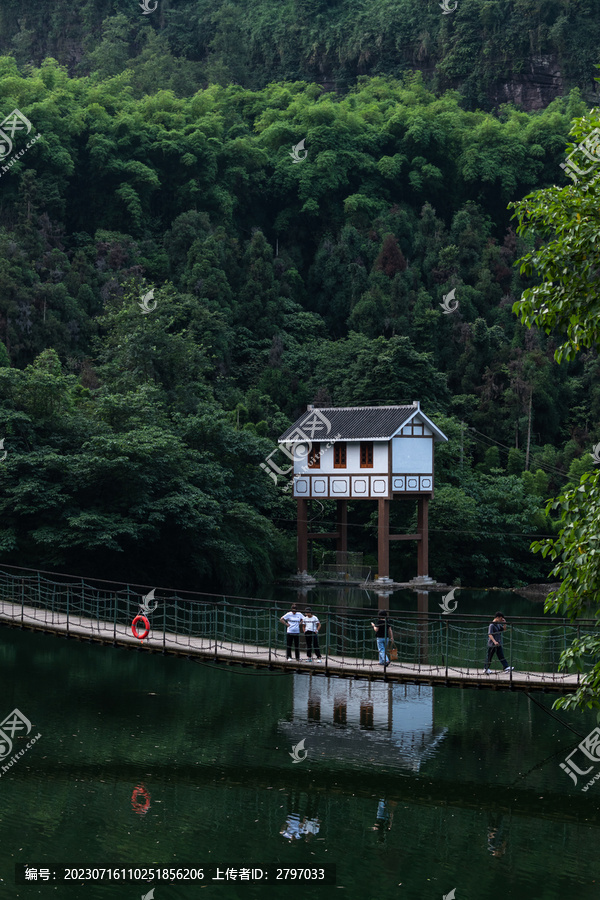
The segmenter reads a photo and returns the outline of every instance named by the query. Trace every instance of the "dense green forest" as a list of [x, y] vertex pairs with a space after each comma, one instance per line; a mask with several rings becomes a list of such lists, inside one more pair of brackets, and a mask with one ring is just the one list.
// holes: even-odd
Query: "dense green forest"
[[345, 92], [360, 75], [389, 75], [397, 77], [418, 69], [425, 74], [435, 92], [457, 88], [469, 108], [491, 109], [508, 100], [530, 109], [544, 107], [553, 99], [577, 86], [591, 102], [597, 95], [593, 69], [599, 63], [600, 29], [597, 4], [591, 0], [459, 0], [452, 15], [442, 15], [438, 0], [244, 0], [147, 0], [151, 14], [141, 15], [139, 0], [3, 0], [0, 9], [0, 53], [13, 54], [20, 66], [39, 66], [45, 57], [54, 57], [74, 75], [97, 73], [103, 78], [130, 69], [132, 90], [139, 96], [162, 87], [185, 97], [210, 83], [235, 84], [256, 90], [274, 81], [314, 81]]
[[[503, 106], [494, 114], [474, 108], [463, 90], [440, 92], [421, 72], [393, 76], [408, 66], [396, 49], [393, 73], [350, 80], [335, 94], [310, 80], [265, 83], [301, 70], [305, 74], [310, 28], [288, 35], [287, 18], [319, 28], [321, 4], [299, 1], [281, 7], [275, 32], [266, 5], [162, 3], [153, 18], [107, 0], [79, 4], [6, 3], [0, 12], [0, 42], [12, 54], [0, 58], [1, 117], [17, 108], [32, 124], [32, 135], [14, 134], [15, 149], [26, 153], [0, 163], [0, 435], [6, 455], [2, 462], [0, 561], [153, 584], [244, 591], [295, 569], [295, 501], [259, 469], [278, 437], [311, 402], [318, 405], [378, 405], [419, 401], [450, 439], [436, 454], [436, 496], [431, 504], [431, 571], [440, 580], [512, 585], [546, 578], [551, 564], [529, 552], [530, 543], [556, 529], [544, 503], [583, 473], [593, 470], [592, 445], [600, 439], [600, 384], [594, 348], [558, 367], [555, 337], [524, 327], [511, 309], [529, 283], [514, 264], [533, 247], [532, 238], [518, 237], [509, 203], [540, 187], [567, 181], [560, 167], [574, 119], [589, 109], [577, 87], [538, 112]], [[375, 504], [355, 502], [350, 517], [350, 548], [372, 554], [375, 548]], [[584, 4], [510, 4], [512, 15], [550, 16], [560, 13], [585, 21]], [[349, 4], [322, 4], [340, 42], [352, 42]], [[422, 6], [438, 36], [431, 39], [446, 62], [449, 18]], [[275, 62], [259, 63], [258, 35], [283, 31]], [[491, 4], [460, 0], [453, 29], [467, 35], [467, 12], [480, 17]], [[415, 551], [392, 548], [392, 575], [411, 578]], [[405, 30], [415, 26], [416, 7], [376, 5], [390, 24], [406, 10]], [[415, 530], [411, 503], [394, 504], [392, 528]], [[311, 511], [312, 528], [331, 531], [333, 505]], [[444, 295], [455, 289], [459, 310], [447, 316], [439, 306]], [[369, 36], [380, 60], [371, 69], [391, 68], [385, 64], [386, 43]], [[331, 47], [343, 73], [361, 69]], [[140, 299], [151, 289], [157, 307], [146, 315]], [[77, 66], [67, 59], [70, 46], [86, 45]], [[585, 65], [591, 26], [572, 70]], [[301, 67], [283, 48], [288, 39], [305, 61]], [[307, 155], [299, 164], [290, 150], [304, 140]]]

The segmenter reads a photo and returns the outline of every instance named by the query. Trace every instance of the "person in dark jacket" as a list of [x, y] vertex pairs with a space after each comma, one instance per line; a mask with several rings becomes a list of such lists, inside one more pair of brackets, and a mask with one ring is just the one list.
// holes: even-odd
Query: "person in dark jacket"
[[492, 622], [488, 628], [488, 642], [487, 659], [484, 668], [485, 674], [491, 674], [490, 665], [495, 652], [505, 671], [512, 671], [514, 667], [509, 666], [503, 652], [502, 643], [502, 635], [506, 628], [506, 620], [502, 612], [497, 612]]
[[386, 610], [380, 610], [378, 614], [378, 623], [370, 622], [376, 634], [380, 665], [388, 665], [390, 661], [387, 655], [387, 640], [393, 641], [393, 634], [392, 629], [388, 622], [387, 618], [388, 614]]

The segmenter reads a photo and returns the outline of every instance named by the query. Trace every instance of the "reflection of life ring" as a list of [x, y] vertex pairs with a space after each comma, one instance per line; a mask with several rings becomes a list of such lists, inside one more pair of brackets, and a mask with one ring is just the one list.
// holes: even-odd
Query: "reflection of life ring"
[[131, 801], [132, 807], [135, 813], [141, 815], [145, 815], [150, 807], [151, 795], [145, 788], [143, 784], [140, 784], [135, 787], [132, 794]]
[[[148, 619], [144, 616], [137, 615], [134, 619], [132, 625], [132, 632], [134, 636], [138, 639], [142, 640], [146, 638], [149, 632], [150, 628], [150, 624]], [[143, 623], [145, 627], [145, 630], [143, 634], [139, 634], [136, 629], [136, 623]]]

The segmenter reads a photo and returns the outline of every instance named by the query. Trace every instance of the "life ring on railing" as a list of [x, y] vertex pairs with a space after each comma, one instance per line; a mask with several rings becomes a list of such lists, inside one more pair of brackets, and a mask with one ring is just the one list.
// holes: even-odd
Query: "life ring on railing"
[[145, 788], [143, 784], [140, 784], [135, 787], [132, 794], [131, 801], [132, 807], [135, 813], [139, 815], [145, 815], [150, 807], [151, 803], [151, 795]]
[[[141, 615], [137, 615], [134, 619], [132, 625], [132, 633], [137, 639], [142, 640], [146, 638], [149, 633], [150, 629], [150, 625], [149, 621], [146, 617]], [[136, 628], [137, 623], [143, 623], [145, 627], [145, 630], [143, 634], [139, 634]]]

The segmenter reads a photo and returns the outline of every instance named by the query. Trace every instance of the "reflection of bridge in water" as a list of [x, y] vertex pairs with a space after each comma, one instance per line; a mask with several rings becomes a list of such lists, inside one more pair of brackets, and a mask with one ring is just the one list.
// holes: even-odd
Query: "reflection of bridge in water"
[[579, 676], [557, 672], [560, 653], [577, 637], [594, 630], [591, 620], [576, 626], [556, 618], [514, 618], [504, 637], [504, 652], [515, 671], [483, 674], [489, 619], [481, 616], [447, 616], [427, 610], [427, 594], [420, 593], [417, 611], [390, 615], [399, 658], [386, 667], [378, 665], [375, 641], [370, 623], [374, 614], [370, 609], [321, 610], [312, 602], [313, 610], [322, 622], [320, 637], [323, 660], [286, 662], [285, 629], [278, 619], [290, 608], [280, 603], [234, 598], [230, 603], [227, 598], [156, 588], [158, 607], [149, 616], [151, 631], [143, 643], [132, 635], [131, 626], [145, 592], [130, 587], [63, 577], [43, 578], [40, 573], [0, 570], [0, 621], [6, 624], [86, 640], [223, 663], [380, 682], [438, 685], [531, 691], [572, 692], [579, 682]]

